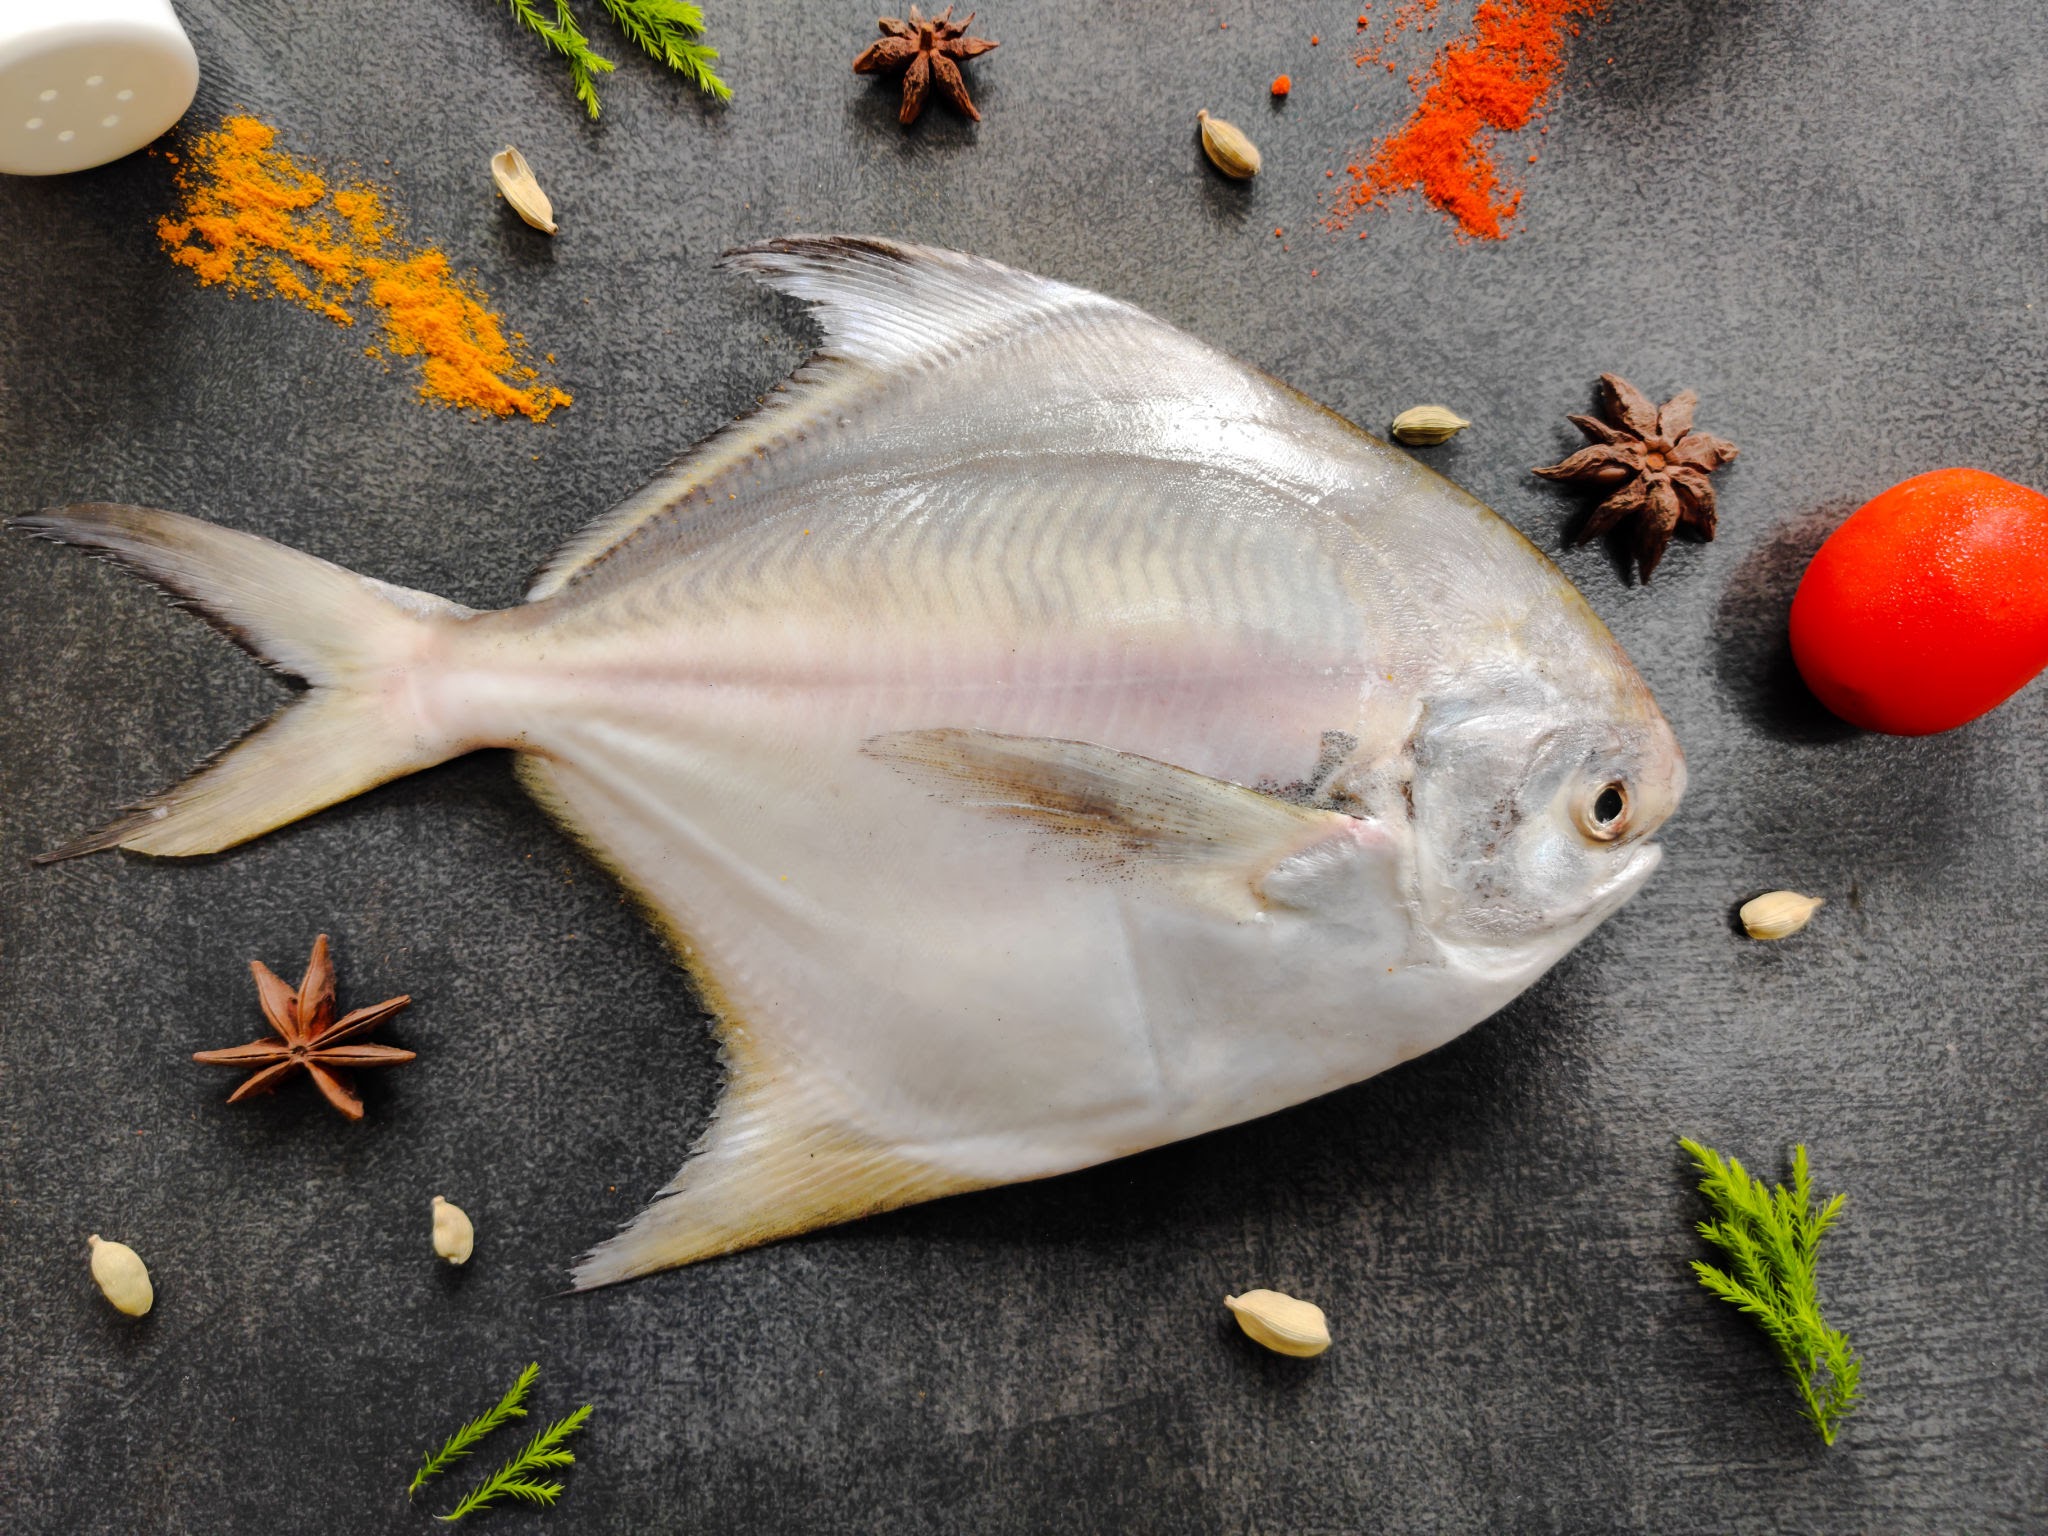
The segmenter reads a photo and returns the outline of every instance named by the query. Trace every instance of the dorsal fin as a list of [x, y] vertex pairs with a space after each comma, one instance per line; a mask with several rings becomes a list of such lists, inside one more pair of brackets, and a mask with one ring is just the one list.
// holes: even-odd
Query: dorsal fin
[[1063, 313], [1094, 307], [1121, 311], [1130, 307], [1087, 290], [954, 251], [868, 238], [825, 236], [788, 238], [730, 251], [720, 259], [723, 266], [751, 273], [778, 290], [812, 304], [825, 333], [824, 355], [852, 360], [879, 369], [927, 365]]
[[[1088, 309], [1140, 313], [1101, 295], [956, 252], [859, 237], [819, 236], [781, 239], [727, 252], [720, 262], [813, 305], [825, 332], [821, 350], [757, 409], [704, 440], [640, 490], [580, 532], [542, 568], [529, 588], [528, 601], [542, 600], [583, 579], [643, 532], [663, 528], [672, 550], [702, 547], [762, 516], [763, 464], [771, 450], [779, 450], [783, 473], [815, 476], [831, 445], [813, 443], [809, 455], [787, 450], [842, 421], [855, 400], [878, 390], [892, 373], [927, 368]], [[735, 488], [741, 473], [749, 477], [744, 497]]]

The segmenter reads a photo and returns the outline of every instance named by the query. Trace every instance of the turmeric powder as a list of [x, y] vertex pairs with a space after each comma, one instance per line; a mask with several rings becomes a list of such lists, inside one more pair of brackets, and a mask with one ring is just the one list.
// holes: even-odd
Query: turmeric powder
[[184, 206], [159, 220], [158, 233], [174, 262], [191, 270], [202, 284], [290, 300], [347, 327], [356, 323], [352, 304], [366, 304], [382, 318], [385, 355], [421, 359], [419, 395], [429, 402], [506, 417], [516, 412], [538, 422], [572, 397], [539, 377], [477, 283], [456, 273], [439, 246], [414, 246], [401, 236], [383, 190], [366, 184], [331, 184], [312, 164], [277, 148], [274, 128], [252, 117], [236, 114], [199, 139], [176, 176]]

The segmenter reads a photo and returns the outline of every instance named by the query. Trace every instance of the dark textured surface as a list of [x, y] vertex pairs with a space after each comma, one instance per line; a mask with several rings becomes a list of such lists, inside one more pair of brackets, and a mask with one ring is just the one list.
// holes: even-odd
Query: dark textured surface
[[[1904, 474], [1956, 461], [2048, 484], [2044, 33], [2036, 0], [1837, 5], [1626, 0], [1573, 46], [1571, 79], [1528, 180], [1525, 228], [1505, 245], [1461, 245], [1426, 212], [1369, 215], [1365, 242], [1313, 230], [1324, 168], [1406, 111], [1400, 78], [1350, 66], [1348, 13], [1116, 3], [983, 6], [978, 130], [940, 111], [905, 136], [888, 92], [847, 74], [872, 5], [712, 5], [737, 103], [720, 112], [620, 50], [601, 126], [582, 120], [553, 66], [485, 2], [184, 3], [206, 75], [195, 122], [240, 104], [331, 163], [353, 159], [400, 189], [416, 229], [473, 265], [578, 398], [546, 429], [432, 412], [321, 319], [196, 288], [153, 241], [168, 170], [143, 156], [72, 179], [0, 182], [0, 497], [6, 511], [99, 497], [197, 512], [474, 605], [503, 605], [556, 542], [783, 375], [812, 335], [796, 309], [708, 267], [720, 247], [794, 229], [853, 228], [956, 245], [1109, 291], [1194, 330], [1368, 425], [1439, 398], [1479, 424], [1431, 459], [1552, 550], [1576, 505], [1524, 472], [1563, 448], [1598, 370], [1703, 395], [1702, 425], [1739, 442], [1717, 545], [1680, 545], [1644, 592], [1597, 546], [1560, 556], [1639, 663], [1691, 753], [1692, 787], [1653, 885], [1513, 1008], [1431, 1058], [1277, 1118], [1075, 1177], [937, 1204], [585, 1298], [557, 1298], [564, 1264], [669, 1178], [716, 1097], [715, 1051], [657, 940], [486, 754], [396, 785], [227, 856], [182, 865], [111, 856], [36, 872], [24, 860], [181, 772], [277, 701], [262, 673], [131, 582], [53, 548], [0, 543], [0, 1527], [20, 1533], [425, 1530], [401, 1494], [419, 1452], [538, 1358], [540, 1411], [597, 1405], [560, 1509], [490, 1518], [557, 1531], [2039, 1530], [2048, 1525], [2048, 1040], [2043, 1039], [2047, 688], [1941, 739], [1860, 738], [1821, 717], [1788, 674], [1782, 615], [1804, 558], [1847, 509]], [[1824, 1452], [1755, 1332], [1693, 1285], [1682, 1131], [1772, 1169], [1795, 1138], [1851, 1206], [1822, 1263], [1832, 1313], [1864, 1351], [1869, 1408]], [[255, 1033], [247, 958], [295, 968], [321, 928], [335, 935], [345, 1001], [418, 994], [389, 1037], [421, 1060], [369, 1083], [370, 1119], [349, 1127], [304, 1091], [226, 1109], [229, 1077], [185, 1058]], [[1224, 1320], [1222, 1293], [1264, 1283], [1319, 1299], [1340, 1343], [1307, 1366], [1257, 1353]], [[155, 1270], [157, 1310], [139, 1325], [112, 1315], [86, 1277], [85, 1235], [131, 1241]], [[494, 204], [484, 160], [509, 138], [539, 167], [564, 224], [548, 244]], [[1811, 931], [1780, 948], [1740, 940], [1732, 905], [1780, 884], [1831, 898]], [[1204, 105], [1253, 131], [1270, 171], [1247, 189], [1206, 173], [1191, 128]], [[477, 1259], [450, 1273], [427, 1252], [427, 1199], [441, 1191], [477, 1218]], [[1297, 90], [1275, 113], [1262, 85], [1285, 68]]]

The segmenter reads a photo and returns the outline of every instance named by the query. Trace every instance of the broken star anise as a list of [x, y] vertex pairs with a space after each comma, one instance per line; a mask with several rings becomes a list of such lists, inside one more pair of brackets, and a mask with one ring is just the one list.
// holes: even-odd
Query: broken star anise
[[957, 61], [973, 58], [998, 46], [995, 41], [965, 35], [974, 14], [957, 23], [951, 20], [953, 8], [928, 19], [913, 4], [906, 19], [883, 17], [877, 22], [884, 36], [855, 59], [852, 68], [857, 73], [903, 71], [902, 98], [899, 121], [906, 126], [914, 122], [921, 112], [928, 89], [935, 84], [941, 96], [967, 117], [978, 122], [981, 115], [973, 104]]
[[1572, 536], [1578, 544], [1609, 531], [1627, 517], [1637, 516], [1633, 552], [1643, 581], [1647, 583], [1681, 525], [1710, 541], [1716, 536], [1716, 497], [1708, 476], [1737, 457], [1737, 446], [1691, 427], [1698, 397], [1688, 389], [1658, 407], [1625, 379], [1606, 373], [1600, 378], [1600, 403], [1606, 419], [1574, 414], [1569, 417], [1592, 442], [1556, 465], [1535, 468], [1534, 473], [1555, 480], [1613, 489]]
[[196, 1063], [259, 1068], [229, 1096], [228, 1103], [274, 1088], [295, 1069], [303, 1067], [332, 1106], [351, 1120], [361, 1120], [365, 1106], [335, 1069], [356, 1069], [408, 1063], [415, 1059], [415, 1052], [377, 1044], [349, 1043], [397, 1013], [411, 1001], [409, 994], [395, 997], [334, 1019], [336, 983], [325, 933], [315, 940], [308, 968], [296, 991], [259, 961], [249, 962], [262, 1009], [278, 1038], [261, 1039], [239, 1047], [193, 1053]]

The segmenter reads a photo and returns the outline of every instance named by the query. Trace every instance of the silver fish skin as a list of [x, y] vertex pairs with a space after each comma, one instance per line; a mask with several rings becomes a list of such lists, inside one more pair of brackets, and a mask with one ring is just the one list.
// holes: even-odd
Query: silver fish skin
[[597, 1286], [921, 1199], [1067, 1171], [1265, 1114], [1382, 1071], [1453, 1038], [1510, 1001], [1644, 884], [1685, 781], [1683, 754], [1635, 668], [1556, 566], [1475, 498], [1279, 383], [1119, 301], [963, 255], [872, 239], [775, 240], [726, 260], [815, 307], [825, 346], [764, 408], [709, 439], [557, 554], [520, 606], [480, 613], [188, 517], [133, 507], [83, 506], [17, 520], [27, 531], [103, 553], [163, 585], [312, 690], [196, 776], [52, 858], [117, 846], [168, 856], [217, 851], [402, 774], [486, 745], [514, 748], [528, 789], [656, 914], [719, 1022], [730, 1078], [712, 1126], [660, 1198], [574, 1268], [579, 1287]]

